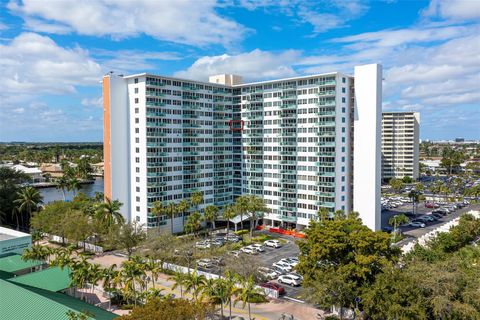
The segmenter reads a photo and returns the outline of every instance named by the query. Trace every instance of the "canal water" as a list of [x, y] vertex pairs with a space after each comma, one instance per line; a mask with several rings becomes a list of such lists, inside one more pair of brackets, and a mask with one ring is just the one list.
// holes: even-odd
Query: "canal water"
[[[94, 196], [96, 192], [102, 192], [103, 194], [104, 188], [104, 181], [102, 177], [95, 177], [95, 180], [93, 184], [81, 184], [80, 190], [76, 191], [77, 195], [80, 192], [84, 193], [88, 196]], [[59, 200], [63, 200], [63, 194], [61, 190], [54, 187], [48, 188], [42, 188], [38, 189], [43, 197], [43, 203], [45, 204], [54, 201]], [[73, 192], [65, 191], [67, 201], [73, 199]]]

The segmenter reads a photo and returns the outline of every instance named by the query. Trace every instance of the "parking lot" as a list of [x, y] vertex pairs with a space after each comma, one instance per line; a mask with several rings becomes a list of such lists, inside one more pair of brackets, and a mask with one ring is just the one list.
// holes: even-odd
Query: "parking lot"
[[[426, 227], [424, 228], [407, 226], [401, 226], [400, 228], [404, 235], [411, 238], [406, 241], [416, 238], [420, 237], [429, 232], [437, 228], [446, 222], [450, 221], [454, 219], [462, 214], [471, 210], [480, 210], [480, 204], [472, 204], [460, 209], [459, 209], [452, 213], [447, 215], [440, 219], [441, 220], [426, 223]], [[413, 208], [411, 203], [409, 204], [405, 204], [396, 208], [382, 211], [382, 228], [389, 226], [388, 221], [392, 216], [409, 212], [413, 212]], [[421, 201], [418, 205], [416, 212], [417, 216], [421, 216], [429, 213], [435, 209], [425, 208], [425, 202]]]
[[[299, 253], [299, 249], [295, 242], [295, 238], [278, 235], [273, 235], [267, 232], [264, 233], [281, 240], [282, 244], [281, 248], [275, 248], [264, 246], [264, 251], [254, 255], [248, 255], [249, 256], [254, 258], [260, 267], [261, 266], [271, 268], [273, 264], [284, 258], [293, 257], [298, 257]], [[280, 284], [286, 291], [285, 295], [284, 295], [279, 298], [301, 300], [301, 295], [302, 287], [295, 287], [285, 284]], [[198, 267], [198, 270], [216, 274], [221, 274], [223, 270], [224, 266], [214, 265], [208, 268]], [[270, 282], [278, 283], [278, 280], [270, 280]], [[258, 234], [262, 234], [263, 232], [259, 230]], [[242, 255], [247, 255], [246, 253], [239, 253]]]

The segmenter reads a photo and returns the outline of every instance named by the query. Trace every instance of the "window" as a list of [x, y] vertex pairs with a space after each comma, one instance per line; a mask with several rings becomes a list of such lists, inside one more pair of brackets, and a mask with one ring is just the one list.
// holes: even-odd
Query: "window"
[[342, 192], [346, 191], [345, 190], [345, 186], [342, 186], [341, 189]]
[[140, 197], [138, 195], [136, 198], [136, 202], [140, 202]]
[[139, 137], [135, 138], [135, 142], [138, 143], [139, 143], [139, 138], [137, 138]]
[[135, 152], [138, 153], [139, 153], [139, 148], [136, 148]]
[[342, 137], [342, 142], [345, 143], [345, 137]]
[[345, 127], [342, 127], [342, 133], [345, 133]]
[[134, 94], [135, 92], [136, 94], [139, 92], [138, 88], [135, 88], [134, 90]]
[[342, 113], [345, 113], [346, 112], [346, 108], [344, 107], [342, 107]]
[[140, 207], [138, 206], [136, 206], [136, 211], [139, 212], [140, 211]]
[[135, 78], [134, 81], [135, 84], [139, 83], [138, 82], [138, 78]]
[[346, 101], [345, 97], [342, 97], [342, 103], [345, 103]]
[[342, 77], [342, 83], [346, 83], [346, 78], [344, 77]]
[[138, 223], [140, 221], [140, 217], [139, 216], [135, 216], [137, 217], [135, 218]]
[[139, 128], [135, 128], [135, 133], [139, 133]]
[[344, 172], [345, 172], [345, 168], [346, 167], [342, 166], [341, 171]]
[[345, 182], [345, 176], [342, 176], [341, 179], [342, 182]]
[[345, 196], [343, 194], [341, 197], [341, 201], [345, 201]]
[[140, 168], [138, 167], [136, 167], [136, 172], [139, 173], [140, 172]]
[[138, 124], [139, 122], [139, 118], [135, 118], [135, 123]]
[[138, 104], [139, 103], [139, 99], [137, 98], [135, 98], [135, 104]]
[[135, 108], [135, 113], [138, 114], [139, 112], [139, 108]]
[[346, 93], [346, 88], [342, 87], [342, 93]]
[[342, 117], [342, 123], [345, 123], [346, 122], [346, 118], [344, 117]]
[[342, 162], [345, 162], [345, 158], [346, 157], [342, 156]]
[[345, 152], [345, 147], [342, 147], [342, 152]]
[[139, 157], [136, 157], [135, 160], [136, 164], [137, 163], [141, 162], [139, 161]]
[[140, 177], [136, 177], [136, 182], [140, 182]]
[[140, 192], [140, 187], [136, 187], [136, 192]]

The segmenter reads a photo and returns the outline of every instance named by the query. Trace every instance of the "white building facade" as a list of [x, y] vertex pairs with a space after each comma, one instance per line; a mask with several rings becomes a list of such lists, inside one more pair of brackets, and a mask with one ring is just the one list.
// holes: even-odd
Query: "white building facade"
[[417, 112], [384, 112], [382, 116], [382, 176], [384, 181], [388, 181], [392, 178], [401, 178], [408, 176], [414, 179], [418, 179], [419, 175], [419, 146], [420, 114]]
[[[103, 79], [104, 103], [105, 193], [107, 197], [120, 200], [124, 205], [121, 211], [129, 221], [136, 221], [149, 227], [158, 226], [170, 230], [168, 217], [152, 217], [150, 212], [153, 202], [159, 200], [165, 203], [189, 198], [194, 191], [202, 191], [204, 196], [203, 207], [211, 204], [222, 206], [233, 202], [237, 195], [253, 194], [263, 198], [272, 211], [264, 217], [264, 224], [274, 226], [289, 226], [301, 229], [318, 216], [317, 212], [324, 207], [328, 212], [359, 210], [354, 206], [352, 180], [354, 176], [353, 155], [353, 131], [357, 80], [346, 74], [336, 72], [317, 75], [243, 84], [239, 76], [225, 75], [211, 77], [208, 83], [147, 74], [125, 76], [107, 75]], [[183, 218], [179, 216], [174, 219], [174, 232], [183, 230]], [[378, 87], [370, 88], [368, 83], [362, 90], [363, 95], [377, 94]], [[380, 152], [380, 144], [366, 146], [365, 152]], [[365, 104], [366, 112], [377, 111], [378, 106]], [[376, 86], [379, 81], [381, 93], [381, 73], [374, 71]], [[373, 181], [374, 186], [380, 193], [380, 181]], [[363, 201], [375, 201], [374, 196], [367, 196]], [[372, 134], [372, 129], [368, 127], [368, 134]]]

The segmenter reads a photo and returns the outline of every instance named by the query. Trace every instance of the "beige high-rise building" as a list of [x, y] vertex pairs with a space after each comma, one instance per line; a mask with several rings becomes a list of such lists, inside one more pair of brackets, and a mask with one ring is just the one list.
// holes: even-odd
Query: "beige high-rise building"
[[420, 114], [417, 112], [382, 112], [382, 177], [384, 181], [394, 178], [401, 178], [408, 176], [414, 179], [418, 179], [419, 175], [419, 146]]

